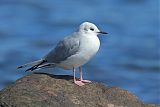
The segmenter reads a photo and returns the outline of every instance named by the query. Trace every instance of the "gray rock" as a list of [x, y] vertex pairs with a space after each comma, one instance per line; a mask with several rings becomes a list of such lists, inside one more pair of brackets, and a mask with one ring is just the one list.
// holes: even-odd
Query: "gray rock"
[[18, 80], [13, 84], [4, 89], [0, 92], [0, 107], [156, 107], [156, 105], [146, 105], [141, 102], [137, 97], [125, 90], [115, 87], [104, 86], [104, 85], [94, 82], [91, 83], [81, 87], [78, 86], [73, 83], [73, 77], [71, 76], [62, 76], [43, 73], [36, 73], [24, 77]]

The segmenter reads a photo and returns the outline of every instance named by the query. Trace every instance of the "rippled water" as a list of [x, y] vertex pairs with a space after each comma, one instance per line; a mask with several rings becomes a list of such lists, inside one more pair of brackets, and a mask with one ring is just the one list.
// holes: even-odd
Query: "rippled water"
[[[86, 78], [94, 81], [98, 81], [108, 85], [120, 87], [128, 90], [133, 93], [146, 103], [160, 103], [160, 81], [158, 45], [160, 35], [158, 31], [158, 0], [119, 0], [115, 1], [111, 0], [100, 0], [102, 1], [95, 0], [89, 1], [83, 0], [79, 1], [71, 0], [60, 2], [62, 1], [44, 0], [1, 0], [0, 3], [0, 57], [0, 90], [17, 79], [28, 74], [21, 70], [16, 70], [16, 67], [20, 65], [43, 57], [50, 49], [54, 47], [57, 42], [65, 36], [76, 30], [79, 25], [84, 21], [89, 21], [95, 23], [100, 29], [109, 33], [109, 36], [100, 36], [101, 43], [101, 47], [97, 55], [88, 63], [84, 67], [84, 78]], [[56, 68], [55, 70], [51, 69], [45, 72], [56, 74], [71, 74], [71, 72]]]

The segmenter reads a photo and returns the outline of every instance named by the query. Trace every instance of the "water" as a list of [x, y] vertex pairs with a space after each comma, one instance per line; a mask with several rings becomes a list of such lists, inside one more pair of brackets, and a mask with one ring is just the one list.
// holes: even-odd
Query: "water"
[[[60, 0], [56, 1], [50, 0], [1, 0], [0, 3], [0, 57], [0, 89], [2, 89], [16, 80], [21, 77], [28, 74], [20, 70], [16, 70], [16, 67], [22, 64], [41, 58], [54, 47], [57, 42], [65, 36], [76, 30], [79, 25], [84, 21], [94, 22], [100, 29], [109, 33], [109, 36], [100, 36], [101, 43], [101, 47], [97, 55], [88, 63], [84, 67], [84, 77], [91, 80], [101, 82], [105, 84], [123, 88], [133, 93], [146, 103], [153, 103], [160, 104], [160, 81], [158, 45], [159, 40], [158, 23], [158, 0], [119, 0], [115, 1], [111, 0], [103, 0], [99, 1], [94, 0], [90, 1], [83, 0], [79, 1], [71, 0], [61, 2]], [[71, 74], [71, 72], [56, 68], [55, 70], [51, 69], [45, 72], [56, 74]]]

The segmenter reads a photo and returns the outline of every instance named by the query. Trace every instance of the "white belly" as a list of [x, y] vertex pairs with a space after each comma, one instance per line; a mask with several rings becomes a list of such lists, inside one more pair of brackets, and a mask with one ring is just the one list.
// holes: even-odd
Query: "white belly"
[[86, 63], [96, 54], [98, 50], [100, 45], [99, 38], [96, 36], [88, 36], [90, 37], [85, 37], [81, 38], [80, 45], [80, 49], [76, 54], [71, 56], [72, 57], [67, 58], [67, 60], [63, 61], [59, 64], [57, 66], [62, 68], [65, 69], [73, 69], [74, 66], [75, 68], [80, 66]]

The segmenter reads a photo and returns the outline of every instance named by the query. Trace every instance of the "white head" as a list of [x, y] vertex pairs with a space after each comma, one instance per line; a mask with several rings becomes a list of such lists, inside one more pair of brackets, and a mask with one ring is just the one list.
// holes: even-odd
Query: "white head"
[[95, 27], [97, 26], [92, 23], [88, 22], [85, 22], [81, 24], [79, 28], [79, 32], [86, 34], [90, 34], [98, 36], [96, 35], [100, 34], [108, 34], [108, 33], [100, 31], [97, 27]]

